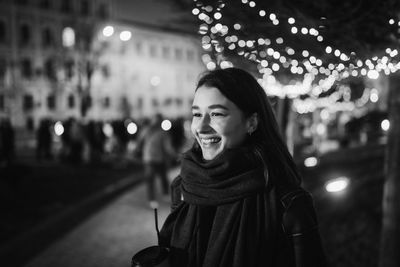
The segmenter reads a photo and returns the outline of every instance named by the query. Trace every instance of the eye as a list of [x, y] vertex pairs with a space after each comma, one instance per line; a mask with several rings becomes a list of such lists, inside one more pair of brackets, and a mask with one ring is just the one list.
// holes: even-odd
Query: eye
[[226, 115], [220, 112], [213, 112], [209, 115], [211, 115], [211, 117], [222, 117]]
[[195, 112], [193, 114], [192, 112], [192, 117], [201, 117], [201, 113]]

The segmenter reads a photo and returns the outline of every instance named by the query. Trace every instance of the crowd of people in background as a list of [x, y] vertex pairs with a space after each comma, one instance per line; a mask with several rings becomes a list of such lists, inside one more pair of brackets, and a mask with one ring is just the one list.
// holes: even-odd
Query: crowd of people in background
[[[154, 135], [149, 135], [150, 132], [162, 132], [167, 137], [170, 142], [171, 148], [175, 151], [179, 151], [186, 139], [184, 129], [184, 119], [182, 118], [171, 120], [172, 124], [170, 129], [162, 130], [161, 123], [164, 119], [159, 113], [152, 118], [144, 118], [140, 120], [123, 119], [104, 122], [92, 120], [83, 121], [75, 118], [70, 118], [64, 121], [57, 122], [49, 118], [44, 118], [39, 122], [34, 134], [33, 139], [29, 143], [34, 145], [28, 147], [33, 149], [31, 153], [38, 162], [49, 161], [57, 161], [74, 164], [100, 164], [110, 161], [121, 161], [122, 159], [131, 160], [135, 162], [144, 163], [147, 159], [143, 158], [144, 149], [148, 150], [147, 139], [145, 142], [145, 137]], [[15, 135], [17, 131], [8, 118], [0, 118], [0, 165], [6, 165], [11, 164], [14, 159], [18, 159], [20, 153], [16, 147], [22, 144], [16, 144], [16, 139]], [[133, 133], [129, 133], [127, 129], [127, 122], [134, 122], [138, 129]], [[156, 120], [157, 120], [157, 125], [150, 124]], [[57, 125], [62, 128], [57, 130]]]

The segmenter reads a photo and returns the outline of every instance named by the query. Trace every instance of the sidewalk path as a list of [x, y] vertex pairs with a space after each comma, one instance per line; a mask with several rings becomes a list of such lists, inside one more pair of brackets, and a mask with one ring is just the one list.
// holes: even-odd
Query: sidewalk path
[[[145, 184], [141, 184], [126, 192], [97, 213], [92, 216], [52, 245], [28, 263], [25, 267], [114, 267], [130, 266], [131, 258], [135, 252], [148, 246], [155, 245], [157, 241], [156, 233], [154, 225], [154, 212], [149, 207], [146, 195]], [[159, 224], [160, 228], [169, 212], [169, 198], [165, 197], [160, 201], [159, 214]]]

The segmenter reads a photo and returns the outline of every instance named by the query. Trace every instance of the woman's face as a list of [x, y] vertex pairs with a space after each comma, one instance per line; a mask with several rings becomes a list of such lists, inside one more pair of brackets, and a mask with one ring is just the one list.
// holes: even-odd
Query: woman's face
[[233, 148], [238, 146], [245, 140], [249, 127], [249, 123], [240, 109], [232, 102], [223, 95], [217, 88], [201, 86], [196, 90], [192, 107], [192, 113], [193, 115], [191, 127], [192, 132], [201, 148], [203, 157], [206, 160], [212, 160], [219, 154], [228, 148]]

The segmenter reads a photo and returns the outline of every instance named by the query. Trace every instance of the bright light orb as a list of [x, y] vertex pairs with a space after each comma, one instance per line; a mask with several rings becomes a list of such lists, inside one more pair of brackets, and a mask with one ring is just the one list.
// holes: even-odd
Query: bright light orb
[[318, 159], [315, 157], [309, 157], [304, 160], [304, 165], [307, 167], [312, 168], [310, 167], [315, 167], [318, 163]]
[[131, 39], [132, 35], [130, 31], [122, 31], [120, 34], [120, 40], [123, 41], [129, 41]]
[[348, 186], [350, 182], [348, 178], [346, 177], [338, 177], [340, 178], [333, 179], [329, 181], [328, 182], [325, 186], [326, 191], [330, 193], [338, 193], [344, 191]]
[[210, 61], [211, 62], [208, 62], [206, 66], [208, 70], [214, 70], [216, 68], [216, 64], [214, 62]]
[[104, 27], [104, 28], [102, 32], [105, 37], [111, 37], [114, 33], [114, 27], [112, 26], [108, 26]]
[[127, 132], [132, 135], [136, 133], [138, 129], [137, 125], [133, 122], [130, 122], [127, 126]]
[[367, 74], [368, 78], [373, 79], [378, 79], [379, 75], [379, 72], [373, 69], [372, 69], [370, 70], [369, 70]]
[[169, 131], [171, 129], [172, 125], [171, 121], [167, 119], [163, 120], [161, 124], [161, 128], [165, 131]]
[[387, 131], [389, 130], [390, 126], [390, 121], [387, 119], [385, 119], [381, 122], [381, 126], [382, 130]]
[[201, 11], [197, 8], [195, 8], [192, 10], [192, 14], [194, 15], [198, 15], [200, 12]]
[[113, 128], [111, 124], [110, 123], [106, 123], [103, 125], [103, 129], [102, 127], [103, 132], [107, 137], [111, 137], [113, 134]]
[[62, 40], [64, 47], [71, 47], [75, 45], [75, 30], [70, 27], [65, 27], [62, 34]]
[[376, 89], [371, 89], [370, 97], [370, 101], [373, 103], [376, 103], [379, 99], [378, 90]]
[[57, 136], [61, 136], [64, 132], [64, 127], [62, 123], [63, 122], [57, 121], [54, 126], [54, 131]]
[[214, 17], [217, 21], [218, 20], [222, 18], [222, 14], [220, 12], [216, 12], [214, 15]]

